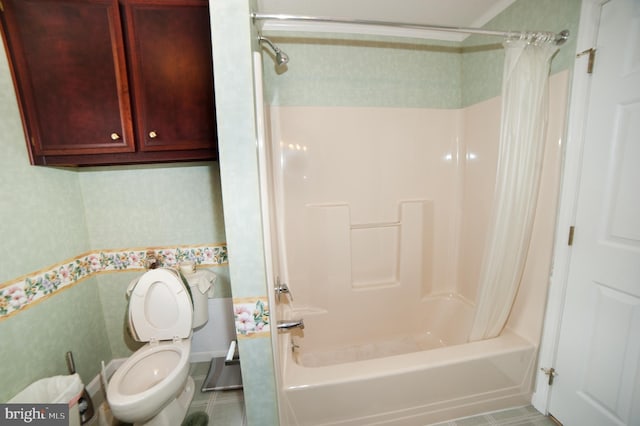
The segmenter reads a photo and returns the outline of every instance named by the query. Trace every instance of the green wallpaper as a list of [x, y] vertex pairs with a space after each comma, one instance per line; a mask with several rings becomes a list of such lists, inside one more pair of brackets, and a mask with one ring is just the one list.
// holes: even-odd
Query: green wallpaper
[[274, 364], [270, 337], [258, 338], [238, 339], [238, 345], [242, 360], [242, 371], [244, 395], [244, 400], [246, 405], [247, 419], [248, 426], [279, 426], [276, 385], [274, 375]]
[[301, 34], [285, 36], [273, 33], [270, 38], [289, 55], [290, 61], [285, 68], [276, 70], [272, 58], [268, 55], [263, 55], [263, 64], [265, 76], [265, 95], [267, 102], [273, 105], [300, 106], [316, 105], [329, 106], [427, 107], [440, 108], [454, 108], [461, 103], [460, 81], [461, 63], [461, 49], [456, 43], [426, 41], [403, 38], [376, 38], [353, 35], [345, 36], [323, 34], [319, 35]]
[[[266, 99], [271, 105], [288, 106], [351, 106], [429, 108], [462, 108], [498, 95], [501, 89], [503, 53], [500, 39], [495, 37], [471, 36], [461, 43], [371, 36], [273, 32], [267, 35], [289, 55], [290, 61], [285, 68], [275, 70], [273, 58], [263, 54]], [[581, 0], [518, 0], [486, 25], [489, 29], [512, 30], [561, 31], [568, 28], [573, 35], [552, 61], [552, 73], [570, 68], [573, 63]]]
[[[486, 25], [486, 29], [522, 31], [521, 30], [559, 32], [567, 28], [570, 32], [570, 38], [559, 50], [552, 62], [551, 70], [552, 74], [572, 67], [575, 55], [581, 0], [518, 0]], [[462, 68], [462, 108], [494, 97], [500, 93], [501, 89], [504, 57], [500, 38], [492, 37], [472, 36], [463, 41]]]
[[[222, 189], [229, 261], [229, 269], [235, 303], [237, 298], [264, 296], [267, 291], [266, 275], [262, 234], [262, 223], [258, 171], [255, 107], [253, 79], [253, 52], [257, 43], [257, 36], [249, 18], [253, 0], [217, 0], [210, 2], [211, 8], [216, 99]], [[278, 418], [275, 377], [271, 344], [268, 333], [263, 333], [267, 336], [239, 340], [238, 345], [241, 358], [247, 421], [249, 425], [278, 426]]]
[[100, 303], [96, 278], [90, 278], [6, 320], [0, 322], [0, 339], [2, 346], [0, 353], [0, 375], [2, 379], [0, 389], [0, 401], [6, 401], [32, 382], [38, 379], [67, 373], [65, 354], [69, 350], [73, 351], [77, 370], [84, 382], [88, 383], [100, 370], [100, 360], [108, 362], [112, 357]]
[[106, 167], [80, 170], [79, 176], [90, 243], [92, 249], [214, 243], [225, 242], [225, 235], [218, 163], [187, 163], [183, 164], [156, 165], [131, 167]]

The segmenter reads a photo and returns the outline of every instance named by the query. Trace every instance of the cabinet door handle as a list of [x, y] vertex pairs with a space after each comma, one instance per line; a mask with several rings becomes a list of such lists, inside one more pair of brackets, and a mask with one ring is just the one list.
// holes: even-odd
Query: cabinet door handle
[[150, 131], [148, 135], [149, 135], [149, 137], [153, 139], [153, 138], [157, 138], [158, 135], [157, 134], [155, 131]]
[[111, 139], [115, 141], [115, 140], [119, 140], [121, 138], [119, 134], [114, 132], [110, 135]]

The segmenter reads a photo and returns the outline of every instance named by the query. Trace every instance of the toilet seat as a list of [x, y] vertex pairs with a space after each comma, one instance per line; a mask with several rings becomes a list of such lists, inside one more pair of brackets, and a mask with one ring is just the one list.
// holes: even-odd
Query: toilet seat
[[135, 339], [142, 342], [183, 339], [189, 337], [192, 331], [193, 317], [193, 307], [191, 297], [187, 289], [176, 272], [169, 269], [160, 268], [145, 272], [132, 289], [129, 302], [129, 325]]

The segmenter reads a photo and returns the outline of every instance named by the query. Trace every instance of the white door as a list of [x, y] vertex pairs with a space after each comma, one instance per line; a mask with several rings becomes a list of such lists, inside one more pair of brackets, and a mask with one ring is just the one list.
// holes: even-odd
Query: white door
[[602, 10], [585, 132], [585, 141], [575, 224], [575, 236], [570, 266], [555, 369], [558, 373], [551, 388], [549, 412], [566, 426], [640, 425], [640, 0], [612, 0], [602, 6]]

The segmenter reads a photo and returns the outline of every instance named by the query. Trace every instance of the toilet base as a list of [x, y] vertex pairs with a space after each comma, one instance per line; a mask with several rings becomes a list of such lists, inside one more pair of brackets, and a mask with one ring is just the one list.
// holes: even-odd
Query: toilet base
[[171, 426], [180, 425], [186, 416], [187, 411], [195, 393], [195, 384], [192, 377], [188, 376], [185, 386], [177, 398], [172, 401], [157, 415], [146, 422], [142, 423], [135, 423], [134, 426]]

